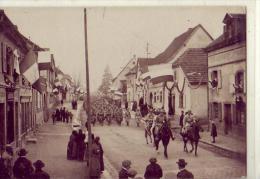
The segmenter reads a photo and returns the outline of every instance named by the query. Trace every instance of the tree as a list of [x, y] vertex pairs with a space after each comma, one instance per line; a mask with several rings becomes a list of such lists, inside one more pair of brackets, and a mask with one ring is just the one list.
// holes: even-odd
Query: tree
[[108, 97], [110, 96], [110, 89], [112, 82], [112, 78], [113, 80], [112, 74], [111, 74], [109, 66], [107, 65], [104, 71], [103, 77], [101, 85], [100, 85], [98, 90], [103, 96]]

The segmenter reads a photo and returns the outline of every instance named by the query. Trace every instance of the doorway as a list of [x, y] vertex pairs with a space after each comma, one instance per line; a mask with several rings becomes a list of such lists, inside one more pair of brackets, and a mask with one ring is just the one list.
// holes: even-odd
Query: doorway
[[231, 108], [231, 104], [224, 104], [224, 123], [225, 121], [224, 126], [224, 130], [225, 134], [229, 134], [228, 133], [232, 128], [232, 119]]
[[13, 142], [14, 140], [14, 102], [12, 101], [8, 101], [7, 106], [7, 144], [9, 144]]
[[153, 102], [152, 103], [153, 99], [153, 95], [154, 94], [150, 93], [150, 101], [149, 99], [150, 103], [150, 106], [152, 106]]

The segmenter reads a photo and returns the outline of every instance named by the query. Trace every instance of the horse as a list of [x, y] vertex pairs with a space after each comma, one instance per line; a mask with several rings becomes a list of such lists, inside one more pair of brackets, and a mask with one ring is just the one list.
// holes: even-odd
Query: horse
[[193, 122], [187, 130], [183, 130], [181, 133], [182, 139], [183, 137], [184, 147], [184, 151], [187, 152], [188, 152], [188, 151], [187, 144], [189, 140], [190, 142], [190, 143], [192, 147], [192, 148], [189, 152], [192, 153], [195, 149], [195, 156], [197, 156], [197, 150], [200, 137], [199, 132], [204, 130], [199, 126], [197, 122]]
[[145, 123], [145, 135], [147, 145], [148, 143], [148, 139], [147, 139], [149, 135], [150, 141], [151, 144], [152, 142], [152, 133], [151, 135], [152, 122], [147, 120], [145, 121], [141, 120]]
[[164, 120], [164, 122], [160, 128], [159, 125], [156, 125], [153, 130], [154, 141], [157, 152], [159, 148], [159, 143], [162, 139], [162, 141], [164, 148], [164, 154], [165, 158], [168, 158], [167, 148], [171, 137], [173, 141], [174, 139], [169, 123], [168, 125], [166, 120], [165, 122]]

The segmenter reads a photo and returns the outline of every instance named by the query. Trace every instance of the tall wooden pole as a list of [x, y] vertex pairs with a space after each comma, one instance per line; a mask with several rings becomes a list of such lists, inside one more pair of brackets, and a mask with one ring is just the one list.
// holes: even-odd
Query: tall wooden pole
[[87, 34], [87, 19], [86, 8], [84, 8], [84, 21], [85, 39], [85, 52], [86, 70], [86, 93], [87, 91], [86, 100], [86, 111], [87, 121], [88, 139], [88, 159], [89, 169], [87, 175], [88, 178], [90, 178], [90, 169], [92, 164], [91, 161], [91, 155], [92, 141], [91, 130], [90, 107], [90, 97], [89, 80], [89, 73], [88, 56], [88, 51]]

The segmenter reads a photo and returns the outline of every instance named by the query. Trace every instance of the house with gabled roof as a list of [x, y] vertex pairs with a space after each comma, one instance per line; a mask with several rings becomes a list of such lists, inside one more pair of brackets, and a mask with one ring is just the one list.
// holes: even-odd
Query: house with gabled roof
[[202, 48], [190, 48], [185, 51], [172, 65], [174, 73], [174, 82], [175, 82], [173, 90], [169, 92], [172, 93], [168, 97], [168, 101], [171, 100], [173, 113], [177, 116], [181, 115], [181, 111], [186, 111], [191, 110], [194, 115], [201, 119], [207, 119], [208, 111], [208, 106], [207, 85], [208, 81], [207, 76], [207, 55], [206, 51]]
[[[136, 56], [134, 55], [122, 69], [112, 81], [111, 88], [111, 92], [115, 94], [114, 96], [117, 96], [119, 95], [117, 94], [122, 94], [120, 100], [118, 100], [118, 97], [117, 98], [118, 103], [124, 104], [130, 102], [130, 104], [132, 100], [130, 101], [128, 101], [127, 97], [127, 75], [131, 70], [131, 69], [135, 67], [137, 62]], [[129, 91], [131, 89], [128, 89], [128, 90]], [[121, 105], [124, 106], [126, 105]], [[129, 84], [128, 86], [129, 88]]]
[[146, 102], [151, 106], [155, 108], [164, 108], [168, 113], [172, 114], [172, 110], [169, 107], [169, 103], [172, 103], [173, 96], [169, 97], [170, 94], [165, 85], [166, 81], [170, 87], [174, 84], [175, 74], [174, 70], [172, 69], [172, 65], [189, 49], [194, 48], [204, 48], [214, 40], [209, 33], [205, 29], [201, 24], [198, 25], [189, 29], [185, 32], [176, 37], [166, 49], [155, 57], [150, 59], [138, 61], [139, 68], [137, 71], [142, 70], [142, 74], [140, 76], [143, 80], [146, 85], [144, 92], [142, 97], [146, 98]]

